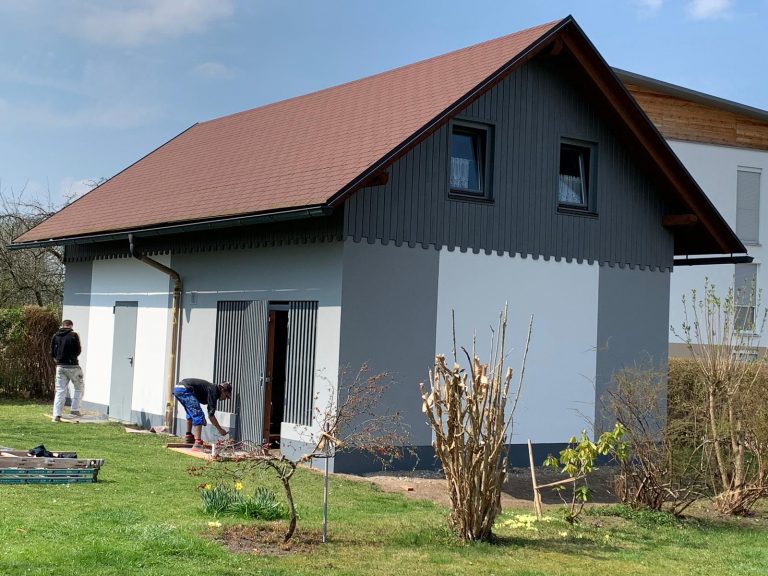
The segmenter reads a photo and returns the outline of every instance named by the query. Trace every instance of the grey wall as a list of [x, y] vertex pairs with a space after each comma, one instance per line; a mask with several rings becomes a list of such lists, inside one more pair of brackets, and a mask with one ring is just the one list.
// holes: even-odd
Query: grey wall
[[90, 313], [91, 295], [92, 271], [93, 267], [92, 262], [66, 263], [63, 305], [63, 317], [71, 319], [74, 323], [74, 327], [80, 336], [83, 348], [83, 352], [80, 357], [80, 362], [84, 367], [87, 363], [87, 348]]
[[[596, 434], [613, 427], [613, 419], [602, 400], [608, 390], [615, 372], [624, 368], [660, 369], [666, 372], [668, 352], [670, 273], [666, 272], [623, 269], [617, 267], [601, 266], [599, 280], [597, 361], [595, 389]], [[666, 402], [666, 395], [663, 389], [659, 402]]]
[[[599, 111], [568, 79], [566, 71], [554, 60], [547, 64], [534, 60], [513, 73], [463, 111], [459, 118], [491, 124], [495, 132], [492, 181], [493, 202], [485, 203], [448, 198], [449, 146], [450, 126], [444, 126], [391, 166], [388, 184], [360, 190], [347, 201], [343, 232], [357, 240], [365, 238], [389, 242], [466, 248], [480, 250], [593, 260], [602, 263], [616, 263], [671, 268], [673, 255], [673, 235], [660, 226], [665, 203], [660, 193]], [[557, 196], [561, 136], [597, 143], [596, 217], [558, 213]]]
[[415, 445], [431, 445], [432, 437], [421, 410], [419, 383], [428, 381], [428, 371], [434, 363], [438, 276], [438, 252], [434, 250], [410, 249], [346, 241], [344, 245], [343, 266], [340, 366], [348, 371], [348, 379], [353, 376], [363, 363], [368, 363], [371, 375], [386, 372], [394, 379], [394, 383], [384, 396], [381, 411], [398, 410], [411, 428], [411, 442]]

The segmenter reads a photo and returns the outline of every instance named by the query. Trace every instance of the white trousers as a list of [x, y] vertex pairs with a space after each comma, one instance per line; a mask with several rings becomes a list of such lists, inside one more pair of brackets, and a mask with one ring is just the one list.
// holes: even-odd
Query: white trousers
[[63, 407], [70, 383], [71, 383], [73, 388], [71, 408], [71, 411], [79, 411], [84, 385], [84, 379], [82, 370], [80, 366], [57, 366], [56, 371], [55, 394], [53, 409], [53, 417], [61, 416]]

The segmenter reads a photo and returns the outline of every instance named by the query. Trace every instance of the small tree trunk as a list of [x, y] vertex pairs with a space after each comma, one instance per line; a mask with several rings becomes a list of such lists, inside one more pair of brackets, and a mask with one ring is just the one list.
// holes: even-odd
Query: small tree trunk
[[292, 537], [296, 529], [297, 519], [296, 511], [290, 485], [290, 475], [286, 477], [281, 476], [281, 480], [283, 485], [289, 510], [289, 524], [288, 529], [284, 537], [284, 543], [287, 543]]

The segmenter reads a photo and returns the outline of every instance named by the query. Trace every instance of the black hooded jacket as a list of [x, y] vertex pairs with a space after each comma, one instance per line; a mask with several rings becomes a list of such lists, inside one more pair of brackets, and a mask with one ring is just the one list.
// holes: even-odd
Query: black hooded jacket
[[57, 365], [66, 366], [78, 366], [78, 357], [81, 352], [81, 345], [78, 334], [71, 328], [61, 327], [52, 338], [51, 343], [51, 355], [55, 360]]

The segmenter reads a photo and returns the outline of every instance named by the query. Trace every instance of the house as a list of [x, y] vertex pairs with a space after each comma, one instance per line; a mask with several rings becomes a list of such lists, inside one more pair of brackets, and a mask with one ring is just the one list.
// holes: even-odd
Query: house
[[[476, 332], [479, 353], [486, 356], [490, 331], [506, 301], [510, 307], [510, 364], [518, 369], [529, 315], [536, 316], [522, 397], [515, 419], [513, 445], [517, 451], [529, 437], [545, 453], [593, 423], [597, 432], [607, 425], [600, 403], [614, 371], [641, 361], [666, 364], [670, 277], [675, 260], [689, 256], [744, 254], [742, 244], [572, 18], [567, 18], [343, 85], [195, 125], [14, 241], [18, 248], [58, 243], [66, 248], [65, 316], [73, 318], [85, 342], [86, 404], [120, 420], [161, 424], [174, 380], [187, 377], [233, 381], [234, 398], [221, 406], [222, 422], [239, 438], [257, 442], [269, 436], [291, 455], [310, 449], [318, 415], [349, 381], [338, 374], [368, 363], [371, 373], [387, 372], [395, 379], [379, 409], [399, 411], [411, 428], [411, 441], [428, 465], [432, 438], [421, 411], [418, 384], [426, 379], [436, 353], [452, 354], [452, 311], [460, 345], [470, 348]], [[339, 454], [335, 470], [359, 470], [368, 465], [355, 454]]]
[[[754, 325], [756, 296], [768, 293], [768, 276], [759, 270], [766, 259], [763, 243], [768, 237], [768, 185], [763, 174], [768, 173], [768, 112], [625, 71], [616, 70], [618, 75], [712, 202], [749, 250], [750, 258], [728, 265], [676, 266], [671, 277], [670, 322], [679, 334], [684, 320], [683, 294], [690, 301], [691, 291], [695, 289], [701, 294], [706, 278], [722, 295], [730, 288], [734, 289], [739, 321]], [[670, 355], [687, 355], [687, 347], [675, 334], [670, 334]], [[699, 260], [691, 259], [691, 263], [700, 264]]]

